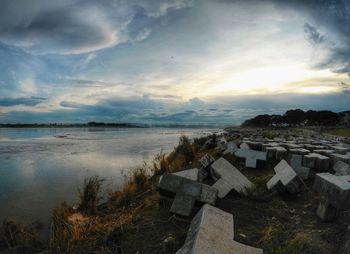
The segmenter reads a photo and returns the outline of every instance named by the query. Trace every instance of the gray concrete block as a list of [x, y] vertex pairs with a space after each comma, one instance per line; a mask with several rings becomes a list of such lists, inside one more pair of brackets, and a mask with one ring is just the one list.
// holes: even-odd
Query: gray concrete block
[[213, 187], [218, 189], [218, 197], [221, 198], [225, 197], [229, 192], [233, 189], [239, 193], [246, 195], [247, 193], [247, 189], [253, 188], [254, 186], [242, 173], [225, 159], [221, 157], [221, 158], [214, 162], [211, 166], [211, 173], [214, 180], [217, 180]]
[[326, 220], [330, 220], [334, 219], [338, 211], [345, 210], [350, 208], [350, 176], [339, 176], [333, 175], [329, 173], [320, 173], [316, 175], [314, 184], [313, 189], [321, 195], [320, 203], [317, 210], [317, 214], [321, 219]]
[[301, 181], [294, 170], [293, 169], [285, 160], [281, 160], [276, 166], [274, 169], [276, 174], [267, 182], [267, 189], [270, 190], [274, 190], [280, 192], [285, 190], [292, 194], [296, 193], [300, 191], [300, 185]]
[[202, 208], [193, 219], [190, 226], [185, 242], [182, 248], [177, 251], [176, 254], [263, 254], [263, 250], [239, 243], [233, 240], [234, 236], [234, 224], [232, 215], [210, 205], [204, 205]]
[[248, 167], [252, 168], [256, 168], [257, 162], [257, 160], [266, 161], [266, 152], [257, 151], [248, 149], [239, 149], [235, 152], [235, 156], [240, 158], [244, 158], [245, 160], [245, 166]]

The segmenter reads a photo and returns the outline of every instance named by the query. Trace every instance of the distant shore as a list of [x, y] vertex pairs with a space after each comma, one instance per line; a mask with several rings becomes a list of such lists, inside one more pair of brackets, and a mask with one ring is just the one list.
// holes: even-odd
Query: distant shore
[[54, 124], [0, 124], [0, 128], [144, 128], [148, 126], [143, 126], [135, 124], [121, 123], [90, 123], [74, 124], [76, 123], [70, 124], [58, 124], [52, 123]]

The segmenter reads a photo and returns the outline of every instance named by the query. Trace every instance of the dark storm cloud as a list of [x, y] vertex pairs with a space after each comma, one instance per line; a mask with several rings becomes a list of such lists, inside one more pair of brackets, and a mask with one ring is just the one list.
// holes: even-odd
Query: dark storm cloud
[[152, 30], [158, 18], [164, 16], [169, 10], [183, 8], [187, 7], [191, 1], [182, 0], [182, 1], [169, 0], [160, 2], [151, 0], [142, 1], [110, 0], [103, 1], [81, 0], [67, 0], [57, 1], [35, 0], [4, 0], [0, 2], [0, 41], [12, 45], [18, 46], [37, 53], [46, 53], [50, 52], [66, 54], [88, 52], [98, 50], [131, 40], [142, 40], [146, 38]]
[[319, 44], [323, 42], [324, 42], [325, 36], [320, 34], [320, 32], [313, 26], [308, 23], [305, 23], [304, 26], [304, 31], [307, 36], [308, 40], [311, 42], [315, 44]]
[[[272, 3], [281, 10], [289, 9], [295, 11], [305, 17], [307, 21], [304, 25], [304, 31], [307, 39], [315, 45], [322, 45], [325, 49], [329, 51], [326, 57], [314, 64], [314, 67], [320, 69], [330, 69], [336, 73], [350, 73], [350, 0], [267, 0], [266, 2]], [[238, 0], [212, 0], [215, 2], [219, 2], [227, 4], [236, 4], [242, 1]], [[263, 2], [262, 1], [252, 0], [247, 1], [253, 5]], [[324, 31], [321, 34], [320, 30]]]
[[20, 105], [29, 106], [35, 106], [47, 100], [46, 98], [36, 97], [22, 97], [18, 98], [0, 98], [0, 106], [7, 107]]
[[340, 84], [342, 91], [344, 94], [349, 94], [350, 96], [350, 84], [344, 82], [340, 82]]
[[[327, 56], [315, 64], [315, 67], [321, 69], [330, 69], [336, 73], [350, 73], [350, 0], [310, 0], [306, 1], [302, 0], [272, 0], [276, 5], [284, 8], [287, 7], [292, 8], [305, 15], [308, 21], [304, 26], [305, 33], [309, 41], [316, 45], [322, 45], [328, 52]], [[319, 30], [325, 31], [322, 34]]]

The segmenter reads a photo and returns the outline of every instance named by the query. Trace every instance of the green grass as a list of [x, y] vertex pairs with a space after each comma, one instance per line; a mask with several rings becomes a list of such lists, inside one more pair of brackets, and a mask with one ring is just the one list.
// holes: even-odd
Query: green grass
[[350, 128], [346, 128], [348, 129], [337, 129], [325, 130], [324, 133], [333, 135], [345, 137], [349, 137], [350, 139]]

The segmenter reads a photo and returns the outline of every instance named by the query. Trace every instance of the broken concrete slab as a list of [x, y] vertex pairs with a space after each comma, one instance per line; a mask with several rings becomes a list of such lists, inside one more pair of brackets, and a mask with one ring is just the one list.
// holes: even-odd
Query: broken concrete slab
[[266, 152], [257, 151], [248, 149], [239, 149], [235, 152], [235, 156], [240, 158], [244, 158], [245, 160], [245, 167], [256, 168], [258, 159], [259, 160], [262, 161], [266, 161]]
[[302, 166], [303, 156], [299, 154], [289, 154], [288, 157], [288, 162], [296, 173], [300, 177], [304, 180], [309, 178], [310, 174], [310, 169], [306, 167]]
[[198, 181], [198, 177], [199, 171], [197, 168], [192, 168], [194, 169], [191, 169], [180, 171], [173, 173], [172, 174], [180, 176], [194, 181]]
[[214, 162], [211, 166], [211, 173], [214, 180], [216, 180], [215, 184], [212, 186], [218, 190], [218, 197], [221, 198], [225, 197], [229, 192], [233, 189], [239, 193], [247, 195], [247, 190], [252, 189], [254, 186], [241, 172], [225, 159], [221, 157], [221, 158]]
[[160, 180], [158, 187], [160, 193], [171, 197], [175, 196], [173, 203], [171, 207], [170, 212], [180, 215], [185, 216], [189, 216], [196, 201], [203, 203], [215, 204], [217, 195], [217, 190], [212, 187], [189, 179], [173, 174], [165, 173]]
[[337, 215], [340, 210], [345, 210], [350, 208], [350, 186], [349, 177], [345, 176], [339, 176], [333, 175], [329, 173], [320, 173], [316, 175], [314, 184], [313, 189], [321, 195], [321, 199], [318, 206], [317, 210], [317, 214], [321, 219], [326, 221], [333, 220]]
[[183, 247], [176, 252], [176, 254], [263, 254], [263, 250], [239, 243], [233, 240], [234, 236], [234, 223], [232, 214], [227, 213], [215, 207], [208, 205], [204, 205], [200, 211], [196, 215], [192, 221]]
[[285, 160], [281, 160], [275, 167], [274, 170], [276, 174], [267, 182], [267, 189], [270, 190], [274, 190], [280, 192], [287, 190], [289, 193], [294, 194], [298, 192], [299, 193], [301, 180], [293, 169]]
[[334, 172], [335, 170], [335, 175], [350, 175], [350, 165], [346, 163], [341, 161], [337, 161], [335, 165], [333, 167]]

